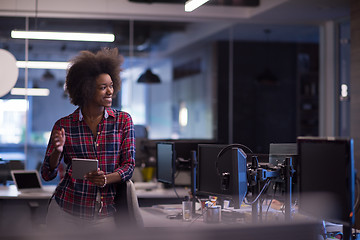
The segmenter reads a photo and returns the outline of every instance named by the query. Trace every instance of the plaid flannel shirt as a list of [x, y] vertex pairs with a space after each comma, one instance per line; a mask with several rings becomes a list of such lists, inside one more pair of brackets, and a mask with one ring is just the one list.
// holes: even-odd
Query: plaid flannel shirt
[[[81, 180], [72, 178], [71, 158], [99, 159], [99, 168], [107, 174], [117, 172], [121, 177], [121, 181], [125, 181], [131, 178], [135, 165], [135, 135], [133, 123], [130, 114], [110, 108], [106, 108], [104, 117], [97, 127], [97, 136], [94, 140], [93, 133], [83, 119], [80, 107], [71, 114], [57, 121], [53, 128], [59, 130], [64, 127], [65, 133], [65, 142], [64, 149], [61, 156], [67, 166], [65, 176], [56, 188], [54, 196], [56, 201], [63, 210], [73, 215], [92, 220], [95, 216], [95, 205], [97, 192], [100, 191], [102, 200], [104, 205], [102, 210], [98, 216], [103, 217], [110, 216], [116, 211], [114, 205], [114, 198], [116, 193], [115, 184], [109, 184], [102, 188], [98, 187], [86, 180]], [[41, 170], [41, 174], [44, 180], [49, 181], [57, 177], [58, 167], [50, 172], [49, 161], [50, 155], [54, 150], [53, 146], [50, 139]]]

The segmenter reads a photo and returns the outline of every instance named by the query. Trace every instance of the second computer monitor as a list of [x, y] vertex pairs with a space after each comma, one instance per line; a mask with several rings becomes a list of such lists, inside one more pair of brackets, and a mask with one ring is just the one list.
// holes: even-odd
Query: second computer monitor
[[330, 138], [310, 137], [298, 137], [297, 141], [300, 160], [298, 164], [299, 188], [300, 199], [299, 200], [299, 211], [307, 214], [316, 216], [326, 220], [344, 224], [350, 226], [354, 223], [355, 176], [353, 150], [353, 139]]
[[156, 153], [157, 157], [156, 166], [156, 177], [158, 181], [164, 183], [172, 185], [174, 185], [175, 160], [175, 154], [174, 143], [172, 142], [158, 142], [156, 145]]
[[227, 145], [213, 144], [199, 144], [198, 149], [197, 187], [197, 195], [204, 196], [214, 195], [226, 199], [231, 199], [233, 203], [234, 208], [239, 208], [245, 195], [247, 190], [246, 167], [246, 154], [241, 150], [237, 148], [232, 148], [222, 154], [218, 159], [218, 155]]

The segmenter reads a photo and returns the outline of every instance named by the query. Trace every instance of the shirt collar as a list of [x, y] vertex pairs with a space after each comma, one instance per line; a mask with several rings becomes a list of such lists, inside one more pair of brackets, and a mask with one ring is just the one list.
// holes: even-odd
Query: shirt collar
[[[79, 121], [80, 121], [84, 120], [83, 113], [82, 115], [82, 111], [80, 108], [79, 115]], [[104, 118], [107, 119], [109, 116], [107, 109], [105, 108], [104, 114]]]

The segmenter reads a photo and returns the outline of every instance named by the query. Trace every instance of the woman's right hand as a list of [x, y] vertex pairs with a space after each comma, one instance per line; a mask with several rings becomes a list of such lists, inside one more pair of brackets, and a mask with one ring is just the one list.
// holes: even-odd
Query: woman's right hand
[[63, 127], [61, 130], [54, 130], [53, 135], [52, 133], [52, 138], [51, 140], [52, 144], [56, 151], [60, 153], [63, 152], [63, 148], [65, 143], [65, 131]]

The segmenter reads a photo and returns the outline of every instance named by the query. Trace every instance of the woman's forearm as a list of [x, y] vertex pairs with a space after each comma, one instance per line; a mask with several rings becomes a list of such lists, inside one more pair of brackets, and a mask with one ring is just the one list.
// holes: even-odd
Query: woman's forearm
[[49, 163], [50, 169], [51, 171], [55, 169], [58, 165], [60, 159], [61, 153], [62, 152], [60, 152], [55, 149], [54, 150], [50, 156]]

